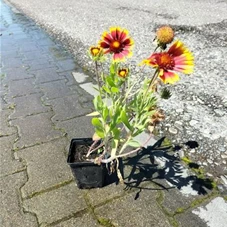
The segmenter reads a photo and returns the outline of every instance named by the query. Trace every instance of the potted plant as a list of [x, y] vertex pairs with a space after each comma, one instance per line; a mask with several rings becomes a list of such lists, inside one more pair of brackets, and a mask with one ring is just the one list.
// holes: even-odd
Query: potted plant
[[[127, 30], [117, 27], [110, 28], [110, 32], [104, 32], [97, 46], [92, 46], [89, 50], [89, 55], [94, 62], [98, 85], [97, 89], [98, 93], [94, 98], [93, 102], [95, 111], [88, 115], [93, 117], [92, 121], [95, 131], [93, 138], [72, 140], [71, 143], [68, 161], [77, 178], [81, 178], [78, 183], [80, 188], [100, 187], [104, 185], [103, 175], [97, 180], [94, 173], [103, 173], [104, 167], [108, 163], [108, 171], [113, 172], [115, 170], [119, 179], [123, 183], [123, 178], [119, 168], [119, 159], [139, 152], [148, 142], [152, 136], [152, 132], [156, 124], [164, 118], [163, 112], [158, 109], [158, 103], [159, 97], [167, 98], [170, 94], [166, 88], [160, 89], [166, 84], [172, 84], [179, 80], [177, 71], [186, 74], [191, 74], [193, 70], [194, 62], [192, 54], [184, 44], [178, 40], [174, 41], [174, 31], [168, 26], [163, 26], [157, 30], [155, 39], [154, 41], [156, 45], [154, 52], [140, 63], [141, 68], [139, 76], [143, 78], [142, 84], [138, 83], [125, 60], [132, 55], [132, 50], [134, 43]], [[148, 140], [141, 144], [136, 140], [137, 136], [147, 130], [151, 132]], [[143, 71], [146, 65], [154, 69], [153, 76]], [[103, 70], [103, 63], [108, 61], [109, 65], [108, 71]], [[89, 172], [84, 165], [86, 165], [93, 168]], [[86, 174], [80, 177], [82, 170], [85, 170]], [[94, 174], [90, 177], [86, 176], [88, 172]], [[86, 180], [92, 180], [92, 183], [86, 183]], [[79, 156], [79, 163], [75, 163]], [[167, 50], [167, 45], [172, 44]], [[76, 153], [81, 151], [81, 156]], [[106, 58], [108, 55], [110, 59]]]

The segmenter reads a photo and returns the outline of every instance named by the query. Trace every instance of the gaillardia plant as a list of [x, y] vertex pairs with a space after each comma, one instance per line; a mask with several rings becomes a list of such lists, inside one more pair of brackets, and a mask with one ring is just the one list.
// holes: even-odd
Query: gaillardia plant
[[[132, 72], [127, 64], [127, 58], [131, 57], [134, 43], [127, 30], [119, 27], [112, 27], [109, 32], [104, 32], [98, 44], [89, 49], [89, 54], [91, 58], [95, 63], [95, 67], [98, 84], [98, 95], [95, 96], [93, 101], [95, 111], [88, 115], [93, 117], [92, 121], [95, 131], [93, 138], [94, 142], [90, 147], [86, 156], [88, 160], [95, 162], [96, 164], [107, 163], [113, 163], [116, 168], [119, 179], [122, 180], [121, 174], [118, 169], [119, 165], [118, 159], [140, 151], [142, 147], [146, 145], [152, 136], [152, 131], [148, 140], [141, 144], [136, 141], [136, 137], [148, 129], [152, 130], [158, 122], [164, 119], [164, 113], [158, 109], [157, 97], [159, 95], [157, 87], [166, 84], [172, 84], [179, 80], [179, 76], [176, 72], [181, 72], [185, 74], [191, 74], [194, 66], [194, 62], [192, 54], [184, 44], [178, 40], [174, 41], [174, 31], [168, 26], [163, 26], [157, 30], [155, 39], [156, 47], [153, 53], [147, 58], [140, 62], [141, 71], [139, 76], [143, 79], [142, 85], [138, 86], [138, 82], [132, 74]], [[146, 65], [154, 69], [153, 77], [150, 73], [144, 73], [143, 70]], [[104, 61], [108, 61], [110, 65], [107, 74], [103, 69], [102, 65]], [[88, 157], [95, 152], [99, 155], [95, 158]], [[164, 89], [165, 93], [169, 95], [168, 90]], [[161, 97], [167, 96], [163, 94]]]

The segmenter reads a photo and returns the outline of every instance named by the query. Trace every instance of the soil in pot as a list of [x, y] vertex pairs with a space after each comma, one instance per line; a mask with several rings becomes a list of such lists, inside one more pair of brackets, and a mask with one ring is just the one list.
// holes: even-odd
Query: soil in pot
[[[73, 139], [70, 146], [68, 158], [67, 162], [68, 162], [75, 177], [77, 184], [79, 188], [90, 188], [103, 187], [104, 185], [104, 176], [106, 171], [104, 170], [105, 166], [103, 165], [99, 165], [95, 164], [92, 162], [86, 161], [86, 155], [89, 148], [93, 142], [91, 138], [86, 138], [84, 139]], [[93, 153], [89, 158], [93, 158], [97, 157], [97, 154]]]

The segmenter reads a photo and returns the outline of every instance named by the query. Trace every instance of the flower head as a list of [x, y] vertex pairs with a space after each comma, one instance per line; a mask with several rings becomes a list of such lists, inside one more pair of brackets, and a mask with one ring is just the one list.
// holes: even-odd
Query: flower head
[[122, 78], [126, 78], [128, 74], [129, 70], [128, 68], [121, 68], [123, 69], [119, 69], [118, 72], [118, 76]]
[[98, 55], [102, 54], [102, 48], [98, 46], [91, 46], [89, 50], [90, 50], [90, 53], [93, 57], [100, 56]]
[[165, 83], [169, 83], [172, 84], [177, 81], [179, 80], [179, 76], [175, 72], [175, 71], [182, 72], [186, 74], [191, 74], [193, 71], [194, 63], [194, 59], [191, 52], [186, 48], [182, 42], [178, 40], [178, 41], [174, 42], [173, 44], [167, 52], [154, 53], [147, 59], [143, 60], [142, 64], [143, 63], [158, 69], [158, 75], [161, 80]]
[[105, 50], [104, 53], [109, 53], [113, 54], [113, 59], [116, 61], [122, 61], [126, 58], [124, 57], [128, 57], [132, 56], [132, 52], [131, 50], [134, 43], [132, 39], [128, 36], [128, 31], [124, 29], [117, 27], [112, 27], [111, 29], [110, 27], [110, 32], [104, 32], [101, 39], [99, 43], [100, 46]]
[[160, 44], [168, 44], [172, 42], [174, 37], [174, 32], [172, 28], [168, 26], [162, 26], [162, 27], [158, 29], [156, 33], [157, 39]]

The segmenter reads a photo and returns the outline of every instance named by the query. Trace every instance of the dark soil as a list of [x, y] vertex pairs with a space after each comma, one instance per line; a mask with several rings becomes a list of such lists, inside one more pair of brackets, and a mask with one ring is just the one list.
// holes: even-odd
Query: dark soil
[[84, 162], [88, 160], [86, 159], [94, 159], [98, 156], [97, 152], [94, 152], [90, 154], [88, 158], [86, 156], [88, 151], [90, 147], [89, 145], [78, 145], [74, 147], [73, 152], [73, 160], [71, 161], [76, 162]]

